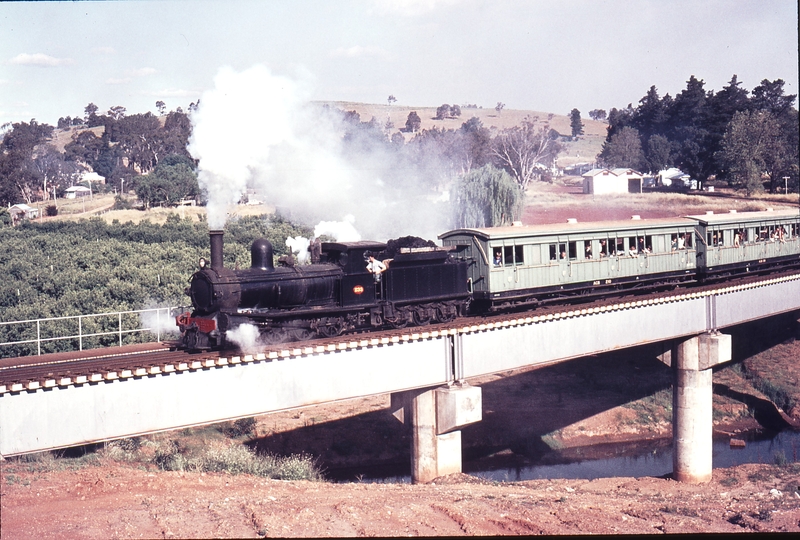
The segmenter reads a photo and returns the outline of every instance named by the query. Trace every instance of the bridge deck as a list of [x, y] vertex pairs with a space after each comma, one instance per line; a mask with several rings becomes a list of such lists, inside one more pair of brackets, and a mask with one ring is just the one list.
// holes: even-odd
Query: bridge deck
[[527, 316], [497, 324], [467, 326], [440, 332], [411, 332], [403, 338], [392, 340], [358, 340], [334, 350], [297, 347], [267, 356], [226, 358], [175, 365], [114, 378], [101, 375], [59, 386], [6, 389], [0, 396], [0, 455], [8, 456], [216, 422], [355, 397], [442, 385], [453, 381], [521, 367], [560, 361], [591, 354], [692, 335], [790, 311], [800, 310], [800, 274], [743, 285], [594, 308], [578, 309], [541, 316]]

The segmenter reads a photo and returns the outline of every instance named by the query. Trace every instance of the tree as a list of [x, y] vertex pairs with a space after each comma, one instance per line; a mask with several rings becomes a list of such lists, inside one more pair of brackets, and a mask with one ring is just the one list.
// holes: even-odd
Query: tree
[[455, 228], [470, 227], [487, 227], [508, 225], [519, 218], [523, 205], [523, 193], [519, 186], [510, 175], [503, 170], [488, 164], [478, 169], [475, 169], [462, 177], [456, 185], [453, 202], [454, 224]]
[[651, 136], [648, 140], [647, 144], [646, 159], [650, 171], [655, 172], [666, 169], [671, 166], [672, 146], [670, 142], [665, 136], [656, 134]]
[[421, 119], [416, 111], [411, 111], [408, 116], [405, 125], [406, 131], [411, 132], [416, 132], [420, 130], [421, 126]]
[[728, 175], [733, 184], [744, 188], [748, 196], [763, 189], [761, 178], [762, 173], [767, 167], [767, 160], [772, 159], [777, 152], [775, 145], [779, 144], [778, 125], [773, 115], [766, 111], [746, 111], [736, 113], [730, 123], [722, 141], [721, 159], [728, 171]]
[[526, 190], [530, 182], [545, 169], [553, 164], [561, 147], [552, 135], [548, 123], [538, 124], [538, 119], [526, 117], [519, 126], [503, 130], [493, 139], [492, 154], [495, 164], [509, 172], [522, 189]]
[[37, 197], [46, 202], [56, 187], [63, 189], [74, 183], [80, 175], [80, 168], [73, 162], [65, 161], [63, 154], [52, 145], [46, 144], [37, 148], [27, 165], [37, 179], [41, 189]]
[[125, 117], [126, 112], [126, 108], [121, 106], [112, 106], [108, 112], [108, 116], [114, 120], [120, 120]]
[[589, 111], [589, 117], [594, 120], [598, 121], [602, 121], [606, 119], [607, 115], [606, 111], [602, 109], [596, 109]]
[[12, 124], [11, 129], [4, 135], [0, 149], [0, 204], [12, 204], [18, 202], [20, 196], [30, 205], [37, 196], [40, 191], [39, 177], [31, 164], [36, 147], [43, 144], [52, 137], [54, 127], [47, 124], [40, 124], [33, 118], [29, 123], [22, 122]]
[[583, 129], [584, 125], [581, 120], [581, 113], [577, 108], [573, 108], [570, 114], [570, 122], [572, 137], [574, 138], [584, 133]]
[[498, 115], [502, 113], [501, 112], [505, 107], [506, 106], [505, 104], [501, 102], [497, 102], [495, 109]]
[[194, 169], [194, 164], [190, 159], [183, 156], [172, 155], [164, 158], [151, 174], [140, 177], [137, 182], [136, 191], [137, 196], [148, 208], [159, 205], [171, 205], [188, 198], [196, 198], [199, 194], [199, 188], [196, 171]]
[[441, 104], [437, 109], [435, 119], [440, 120], [450, 117], [450, 104]]
[[608, 142], [604, 143], [603, 148], [599, 157], [607, 166], [613, 168], [618, 167], [629, 168], [640, 170], [643, 166], [644, 160], [639, 133], [635, 128], [625, 126], [619, 132], [614, 134]]
[[389, 105], [391, 105], [397, 101], [396, 97], [395, 96], [390, 94], [387, 100]]
[[483, 126], [482, 122], [476, 117], [472, 117], [471, 119], [463, 123], [461, 127], [456, 133], [456, 146], [452, 154], [454, 158], [458, 159], [460, 162], [462, 174], [465, 174], [474, 168], [480, 168], [487, 164], [491, 161], [492, 153], [492, 143], [490, 130]]
[[460, 117], [462, 112], [460, 106], [456, 104], [455, 104], [450, 107], [450, 116], [453, 118]]
[[86, 122], [87, 121], [88, 123], [89, 118], [93, 116], [96, 116], [96, 114], [99, 109], [99, 107], [93, 103], [89, 103], [84, 109]]
[[160, 100], [159, 100], [155, 102], [156, 107], [160, 116], [162, 116], [166, 114], [166, 106], [164, 102]]

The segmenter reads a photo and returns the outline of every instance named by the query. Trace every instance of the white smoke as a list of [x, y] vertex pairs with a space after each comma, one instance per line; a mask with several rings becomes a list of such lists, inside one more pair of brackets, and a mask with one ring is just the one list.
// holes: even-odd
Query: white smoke
[[285, 242], [290, 249], [291, 253], [296, 254], [297, 263], [304, 264], [310, 259], [310, 252], [307, 250], [310, 244], [310, 240], [301, 236], [295, 237], [288, 237]]
[[[239, 73], [228, 67], [220, 69], [215, 79], [215, 88], [204, 93], [192, 117], [193, 129], [189, 150], [199, 161], [199, 182], [208, 191], [208, 218], [210, 228], [222, 228], [229, 205], [236, 203], [249, 188], [265, 203], [289, 209], [292, 219], [306, 223], [328, 222], [349, 214], [367, 237], [378, 240], [413, 234], [433, 239], [444, 227], [450, 209], [429, 199], [431, 182], [414, 177], [412, 169], [398, 169], [396, 159], [373, 146], [361, 152], [352, 150], [358, 145], [343, 146], [340, 115], [327, 112], [320, 105], [308, 103], [310, 76], [301, 72], [295, 79], [272, 74], [265, 66], [257, 65]], [[353, 229], [346, 238], [362, 237]]]
[[232, 330], [228, 330], [225, 335], [227, 340], [231, 341], [239, 347], [242, 352], [254, 353], [259, 351], [264, 346], [260, 341], [260, 334], [257, 326], [250, 324], [242, 324]]
[[155, 335], [160, 335], [162, 340], [168, 335], [178, 334], [179, 330], [176, 323], [175, 317], [170, 314], [168, 309], [164, 308], [156, 308], [146, 307], [145, 311], [139, 312], [140, 328], [148, 328], [149, 332]]
[[342, 221], [322, 221], [315, 226], [314, 233], [315, 237], [319, 237], [323, 235], [331, 236], [340, 242], [349, 242], [360, 241], [362, 238], [360, 234], [354, 227], [355, 217], [351, 214], [347, 214]]

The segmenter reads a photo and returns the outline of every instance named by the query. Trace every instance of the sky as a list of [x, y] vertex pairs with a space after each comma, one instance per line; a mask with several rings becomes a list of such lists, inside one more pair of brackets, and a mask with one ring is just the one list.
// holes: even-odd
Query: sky
[[391, 93], [399, 105], [435, 107], [443, 103], [492, 107], [502, 101], [507, 107], [565, 114], [577, 107], [586, 118], [589, 110], [635, 105], [653, 84], [661, 95], [680, 93], [691, 74], [705, 81], [707, 90], [720, 90], [735, 73], [748, 91], [765, 79], [784, 79], [786, 93], [798, 94], [798, 13], [796, 0], [352, 0], [166, 1], [66, 2], [0, 2], [0, 123], [36, 120], [54, 125], [61, 116], [83, 116], [87, 103], [95, 103], [102, 113], [119, 104], [130, 114], [156, 111], [155, 101], [164, 101], [168, 109], [185, 108], [214, 86], [214, 78], [223, 68], [240, 72], [260, 64], [270, 72], [307, 85], [310, 100], [385, 103]]

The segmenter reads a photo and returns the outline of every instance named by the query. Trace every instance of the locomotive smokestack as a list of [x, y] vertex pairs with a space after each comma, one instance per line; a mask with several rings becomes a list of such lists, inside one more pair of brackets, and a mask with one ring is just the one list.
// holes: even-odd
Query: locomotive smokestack
[[224, 268], [223, 259], [223, 238], [224, 232], [221, 230], [214, 230], [210, 231], [209, 230], [211, 254], [211, 269], [218, 270]]

